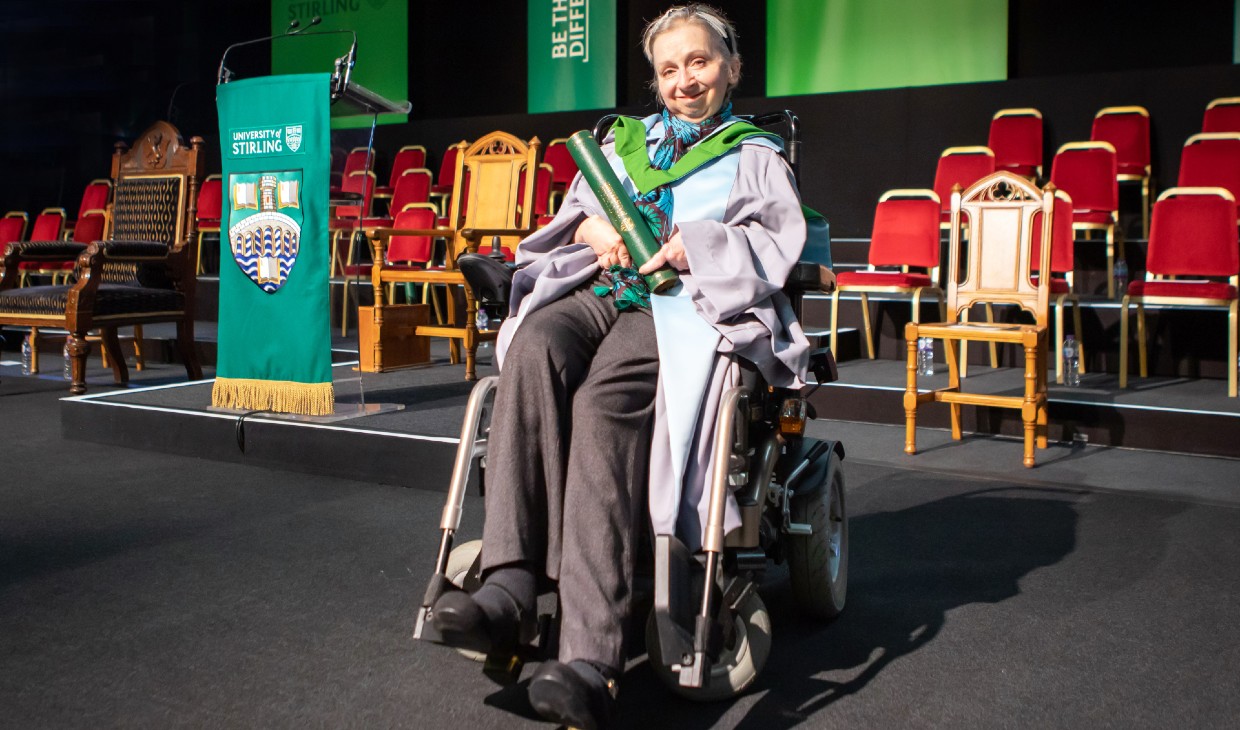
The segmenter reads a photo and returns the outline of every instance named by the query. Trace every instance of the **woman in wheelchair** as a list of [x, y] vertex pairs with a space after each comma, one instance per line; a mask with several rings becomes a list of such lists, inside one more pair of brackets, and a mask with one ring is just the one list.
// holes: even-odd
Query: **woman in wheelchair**
[[[646, 26], [642, 41], [662, 111], [643, 120], [621, 119], [604, 144], [604, 152], [663, 247], [639, 272], [644, 274], [666, 265], [679, 271], [680, 285], [666, 294], [650, 295], [589, 185], [578, 174], [553, 222], [524, 241], [518, 249], [509, 318], [503, 324], [496, 347], [502, 366], [488, 438], [481, 585], [475, 592], [447, 591], [434, 604], [430, 622], [444, 644], [486, 652], [505, 651], [532, 640], [540, 584], [557, 583], [560, 605], [559, 660], [542, 663], [527, 689], [532, 707], [547, 719], [580, 728], [607, 727], [614, 720], [616, 685], [624, 665], [626, 629], [633, 593], [635, 546], [649, 518], [654, 534], [678, 534], [691, 551], [702, 545], [715, 418], [724, 389], [740, 382], [739, 358], [752, 362], [773, 387], [802, 386], [810, 349], [782, 289], [805, 244], [806, 226], [796, 185], [778, 139], [733, 116], [729, 97], [742, 72], [735, 31], [723, 14], [702, 4], [673, 7]], [[725, 529], [740, 524], [736, 501], [728, 499]], [[698, 148], [707, 152], [688, 170], [676, 163]]]

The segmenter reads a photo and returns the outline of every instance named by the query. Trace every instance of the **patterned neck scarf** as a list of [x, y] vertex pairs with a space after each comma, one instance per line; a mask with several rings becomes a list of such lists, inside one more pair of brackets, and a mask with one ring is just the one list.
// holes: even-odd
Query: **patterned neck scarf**
[[[718, 113], [695, 124], [672, 116], [665, 107], [662, 112], [664, 134], [655, 151], [651, 165], [653, 169], [668, 170], [695, 144], [715, 131], [732, 117], [732, 106], [729, 101]], [[662, 245], [670, 238], [673, 206], [673, 197], [670, 184], [657, 187], [646, 194], [634, 196], [634, 204]]]

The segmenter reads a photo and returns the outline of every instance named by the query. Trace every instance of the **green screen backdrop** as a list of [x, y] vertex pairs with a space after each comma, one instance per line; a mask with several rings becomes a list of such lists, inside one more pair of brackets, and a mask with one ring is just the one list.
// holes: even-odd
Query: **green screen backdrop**
[[[352, 30], [357, 32], [358, 51], [352, 79], [361, 85], [391, 100], [402, 101], [408, 99], [408, 0], [271, 0], [272, 34], [283, 34], [294, 18], [305, 28], [316, 15], [322, 18], [321, 24], [311, 29], [307, 33], [329, 30]], [[332, 72], [336, 58], [347, 52], [353, 39], [347, 34], [327, 35], [275, 40], [272, 44], [272, 75]], [[333, 108], [332, 129], [370, 127], [371, 116], [335, 116], [339, 113]], [[379, 124], [404, 123], [407, 115], [385, 114], [379, 117]]]
[[609, 108], [616, 106], [616, 0], [528, 0], [528, 82], [527, 111], [533, 113]]
[[989, 0], [767, 0], [767, 95], [778, 96], [1000, 80], [1007, 79], [1008, 3]]

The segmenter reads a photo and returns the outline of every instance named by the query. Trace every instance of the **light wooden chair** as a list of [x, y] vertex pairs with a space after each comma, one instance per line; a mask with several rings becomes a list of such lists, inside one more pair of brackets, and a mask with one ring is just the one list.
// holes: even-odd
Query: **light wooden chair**
[[[925, 403], [944, 402], [950, 405], [952, 437], [961, 439], [961, 403], [1020, 410], [1024, 435], [1023, 465], [1031, 467], [1035, 465], [1034, 447], [1046, 447], [1048, 324], [1050, 276], [1042, 276], [1033, 284], [1031, 260], [1034, 216], [1042, 215], [1042, 237], [1038, 270], [1049, 273], [1054, 210], [1053, 185], [1041, 190], [1021, 176], [1003, 170], [983, 178], [962, 192], [957, 188], [952, 194], [946, 322], [927, 324], [911, 322], [906, 325], [907, 377], [904, 404], [906, 416], [905, 453], [916, 454], [916, 420], [918, 407]], [[1024, 350], [1024, 386], [1022, 395], [1011, 396], [963, 392], [961, 372], [963, 345], [970, 340], [1019, 344]], [[925, 337], [944, 340], [949, 382], [946, 388], [922, 391], [918, 387], [918, 338]], [[1034, 323], [970, 323], [966, 315], [971, 305], [984, 302], [1011, 303], [1033, 314]], [[960, 271], [963, 217], [968, 216], [967, 271]]]
[[[541, 143], [536, 136], [527, 143], [512, 135], [497, 130], [470, 144], [462, 142], [451, 148], [455, 155], [455, 180], [469, 179], [469, 185], [457, 185], [452, 189], [447, 227], [422, 230], [383, 228], [369, 230], [367, 234], [372, 244], [372, 281], [375, 295], [374, 326], [381, 343], [385, 284], [403, 282], [462, 287], [465, 301], [464, 323], [457, 323], [457, 309], [449, 297], [445, 324], [417, 326], [415, 335], [449, 338], [450, 362], [459, 363], [462, 345], [465, 351], [466, 380], [476, 380], [475, 357], [479, 342], [495, 340], [496, 331], [479, 332], [476, 326], [477, 302], [456, 265], [457, 257], [467, 252], [476, 252], [481, 242], [499, 236], [502, 248], [515, 249], [519, 241], [535, 230], [533, 206], [523, 206], [518, 212], [517, 200], [533, 200], [535, 175], [524, 176], [524, 190], [520, 185], [522, 168], [538, 169]], [[393, 235], [446, 237], [448, 241], [443, 269], [422, 270], [389, 267], [385, 248]], [[383, 370], [382, 349], [378, 348], [374, 362], [376, 370]]]

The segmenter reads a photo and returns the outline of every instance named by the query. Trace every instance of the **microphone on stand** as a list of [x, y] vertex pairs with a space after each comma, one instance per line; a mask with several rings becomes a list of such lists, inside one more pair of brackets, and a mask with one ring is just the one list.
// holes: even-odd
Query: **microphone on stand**
[[[238, 42], [227, 47], [222, 56], [217, 74], [217, 84], [228, 83], [234, 76], [233, 72], [226, 67], [226, 60], [228, 55], [233, 49], [302, 34], [322, 22], [322, 18], [316, 14], [303, 29], [299, 20], [295, 19], [291, 20], [284, 32], [254, 39]], [[356, 42], [354, 33], [354, 48]], [[341, 31], [328, 31], [332, 33]]]
[[322, 18], [316, 15], [312, 17], [307, 26], [303, 28], [300, 27], [300, 21], [295, 19], [291, 21], [288, 30], [286, 31], [286, 35], [297, 35], [306, 31], [315, 26], [321, 24]]

